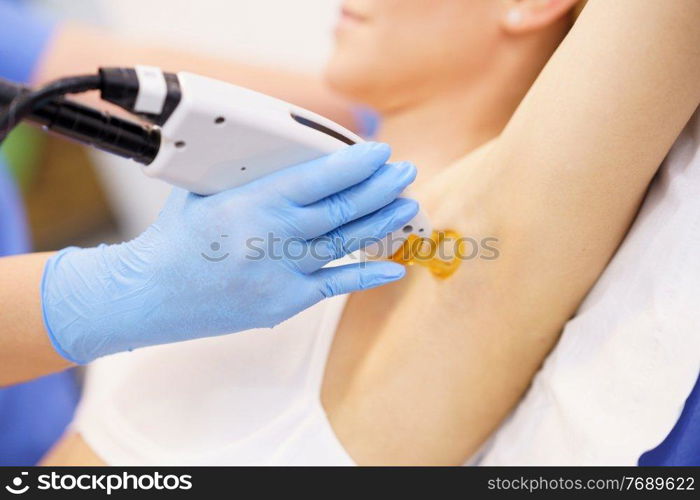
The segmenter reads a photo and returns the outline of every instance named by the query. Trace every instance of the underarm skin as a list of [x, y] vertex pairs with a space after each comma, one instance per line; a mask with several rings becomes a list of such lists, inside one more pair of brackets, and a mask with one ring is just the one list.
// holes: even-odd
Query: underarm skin
[[632, 222], [651, 179], [679, 133], [700, 102], [700, 3], [695, 0], [652, 1], [624, 0], [591, 0], [582, 17], [549, 63], [498, 140], [445, 171], [420, 195], [437, 228], [452, 228], [472, 238], [497, 237], [500, 256], [495, 260], [473, 260], [463, 263], [458, 273], [447, 281], [437, 281], [422, 269], [414, 269], [405, 282], [352, 296], [344, 315], [327, 366], [322, 399], [336, 434], [355, 460], [365, 464], [460, 464], [471, 456], [518, 402], [564, 326], [609, 261]]

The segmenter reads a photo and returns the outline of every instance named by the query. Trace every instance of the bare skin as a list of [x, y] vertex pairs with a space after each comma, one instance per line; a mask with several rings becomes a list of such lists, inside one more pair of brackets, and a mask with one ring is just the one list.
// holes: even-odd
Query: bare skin
[[44, 328], [41, 309], [40, 290], [40, 283], [46, 261], [51, 256], [50, 252], [30, 255], [4, 258], [0, 259], [0, 304], [3, 304], [3, 313], [0, 322], [0, 367], [0, 386], [5, 386], [31, 379], [68, 368], [71, 364], [59, 355], [52, 346]]
[[[363, 464], [459, 464], [473, 454], [519, 400], [561, 330], [609, 260], [625, 234], [659, 164], [700, 101], [700, 32], [692, 21], [700, 16], [700, 4], [692, 0], [653, 2], [594, 0], [501, 134], [486, 146], [454, 163], [458, 153], [445, 144], [446, 158], [435, 156], [431, 148], [411, 149], [411, 143], [421, 143], [425, 126], [412, 125], [398, 105], [385, 112], [385, 137], [397, 145], [397, 157], [421, 160], [433, 174], [420, 185], [419, 196], [438, 228], [454, 228], [464, 235], [498, 237], [500, 256], [496, 261], [468, 260], [450, 281], [438, 281], [418, 268], [402, 284], [352, 296], [342, 319], [327, 366], [322, 399], [336, 434], [356, 461]], [[48, 459], [50, 464], [93, 463], [97, 458], [79, 436], [73, 436]], [[489, 139], [489, 132], [477, 126], [477, 133], [463, 139], [462, 147], [471, 148]], [[429, 117], [431, 107], [451, 117], [456, 109], [433, 102], [415, 114]], [[433, 150], [442, 148], [437, 121], [429, 121]], [[393, 140], [391, 130], [402, 130], [403, 141]]]
[[46, 466], [61, 466], [70, 464], [72, 466], [102, 466], [107, 464], [93, 451], [79, 434], [72, 433], [63, 438], [41, 461], [41, 465]]

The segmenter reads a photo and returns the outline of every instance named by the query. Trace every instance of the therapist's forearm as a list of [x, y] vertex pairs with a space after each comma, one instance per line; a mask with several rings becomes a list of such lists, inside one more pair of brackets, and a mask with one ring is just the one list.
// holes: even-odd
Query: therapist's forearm
[[0, 387], [28, 380], [65, 369], [72, 365], [57, 353], [50, 341], [43, 322], [40, 292], [40, 285], [45, 264], [51, 253], [41, 253], [21, 256], [0, 258]]
[[190, 71], [250, 88], [296, 104], [328, 117], [353, 130], [357, 130], [358, 126], [349, 102], [336, 94], [324, 83], [321, 77], [277, 68], [269, 68], [243, 63], [234, 59], [212, 57], [156, 44], [134, 43], [93, 27], [77, 24], [66, 24], [58, 27], [34, 74], [34, 83], [42, 83], [63, 76], [95, 71], [99, 66], [132, 66], [136, 64], [154, 65], [170, 71]]

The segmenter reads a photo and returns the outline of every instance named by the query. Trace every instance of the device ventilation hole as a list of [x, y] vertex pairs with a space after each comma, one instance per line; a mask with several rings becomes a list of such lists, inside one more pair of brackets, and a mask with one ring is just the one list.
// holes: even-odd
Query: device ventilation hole
[[424, 228], [421, 228], [417, 231], [420, 233], [424, 232]]
[[174, 144], [176, 148], [181, 149], [185, 148], [186, 146], [186, 142], [184, 141], [178, 141]]
[[242, 171], [246, 171], [247, 169], [247, 167], [243, 166], [239, 169]]
[[215, 117], [214, 123], [218, 125], [220, 125], [224, 124], [226, 120], [225, 117], [221, 116], [220, 116], [216, 118]]

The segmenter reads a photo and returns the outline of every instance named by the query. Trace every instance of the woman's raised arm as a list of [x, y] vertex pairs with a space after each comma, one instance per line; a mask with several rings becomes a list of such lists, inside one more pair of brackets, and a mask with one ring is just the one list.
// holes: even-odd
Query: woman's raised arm
[[621, 241], [655, 172], [700, 102], [700, 2], [693, 0], [615, 0], [591, 0], [571, 32], [542, 73], [492, 149], [488, 159], [500, 170], [498, 191], [508, 200], [505, 232], [513, 239], [511, 252], [503, 255], [517, 266], [511, 286], [529, 298], [520, 314], [541, 327], [543, 318], [551, 318], [553, 328], [572, 314]]
[[577, 23], [535, 83], [501, 136], [441, 174], [422, 198], [437, 228], [450, 227], [471, 238], [498, 237], [498, 259], [465, 261], [455, 276], [439, 282], [424, 272], [416, 272], [401, 286], [374, 292], [367, 304], [382, 303], [372, 317], [348, 335], [338, 334], [328, 364], [324, 386], [324, 404], [337, 435], [354, 458], [361, 463], [406, 463], [457, 464], [471, 456], [518, 402], [564, 326], [605, 267], [629, 228], [651, 179], [700, 100], [700, 3], [696, 0], [591, 0]]

